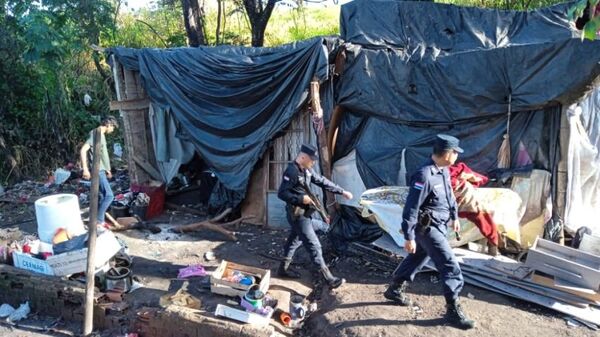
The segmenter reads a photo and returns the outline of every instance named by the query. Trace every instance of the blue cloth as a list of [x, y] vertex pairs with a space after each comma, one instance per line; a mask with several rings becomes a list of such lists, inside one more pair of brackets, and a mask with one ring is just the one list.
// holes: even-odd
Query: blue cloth
[[455, 220], [458, 219], [458, 207], [453, 193], [451, 188], [449, 172], [447, 168], [438, 168], [430, 158], [411, 178], [409, 193], [403, 211], [403, 215], [402, 228], [405, 240], [415, 240], [415, 232], [419, 219], [419, 212], [426, 210], [431, 211], [432, 219], [432, 226], [441, 227], [446, 226], [449, 219]]
[[464, 282], [461, 270], [457, 260], [446, 238], [446, 226], [431, 226], [423, 233], [416, 231], [416, 238], [417, 248], [415, 254], [409, 254], [400, 264], [393, 273], [393, 280], [396, 284], [405, 281], [412, 282], [415, 276], [427, 262], [431, 259], [439, 273], [443, 282], [444, 296], [447, 303], [454, 303], [458, 300], [459, 294], [463, 287]]
[[114, 199], [114, 195], [109, 182], [105, 171], [102, 169], [99, 173], [99, 197], [98, 212], [97, 219], [98, 223], [104, 223], [105, 219], [105, 213], [108, 209]]

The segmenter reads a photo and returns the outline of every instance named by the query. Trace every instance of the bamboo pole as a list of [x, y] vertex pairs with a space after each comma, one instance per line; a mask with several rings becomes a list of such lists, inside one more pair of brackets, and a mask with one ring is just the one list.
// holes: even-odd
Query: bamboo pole
[[94, 282], [96, 239], [96, 227], [98, 211], [99, 181], [99, 172], [101, 156], [100, 157], [101, 147], [101, 130], [99, 126], [94, 131], [93, 141], [94, 139], [93, 150], [94, 152], [91, 176], [90, 209], [88, 228], [89, 237], [88, 238], [88, 249], [86, 275], [86, 290], [84, 308], [84, 320], [83, 335], [88, 336], [92, 333], [93, 327]]

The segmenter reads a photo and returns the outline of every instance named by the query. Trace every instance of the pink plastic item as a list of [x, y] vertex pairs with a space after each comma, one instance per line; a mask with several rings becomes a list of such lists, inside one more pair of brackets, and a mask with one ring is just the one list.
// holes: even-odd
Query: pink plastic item
[[178, 279], [179, 278], [186, 278], [194, 276], [206, 276], [207, 274], [203, 266], [201, 265], [193, 265], [185, 268], [179, 269]]

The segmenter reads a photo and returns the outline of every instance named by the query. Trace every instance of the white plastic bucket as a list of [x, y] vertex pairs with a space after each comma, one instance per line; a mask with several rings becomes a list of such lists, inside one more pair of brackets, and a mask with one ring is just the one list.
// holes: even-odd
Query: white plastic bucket
[[76, 235], [86, 232], [80, 215], [79, 200], [77, 196], [73, 194], [59, 194], [41, 198], [35, 202], [35, 208], [38, 227], [38, 233], [40, 240], [47, 243], [51, 243], [56, 231], [60, 228], [65, 228], [70, 235]]

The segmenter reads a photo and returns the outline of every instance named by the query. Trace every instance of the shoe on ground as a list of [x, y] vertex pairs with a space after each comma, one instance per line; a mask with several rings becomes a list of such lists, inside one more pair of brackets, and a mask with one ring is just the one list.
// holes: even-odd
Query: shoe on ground
[[391, 284], [388, 288], [384, 293], [384, 297], [389, 300], [392, 301], [401, 306], [409, 306], [413, 303], [408, 297], [405, 292], [407, 287], [407, 282], [404, 282], [400, 284]]
[[475, 327], [475, 321], [468, 318], [462, 309], [459, 303], [455, 303], [453, 304], [447, 304], [446, 320], [450, 324], [455, 327], [465, 330], [471, 329]]

